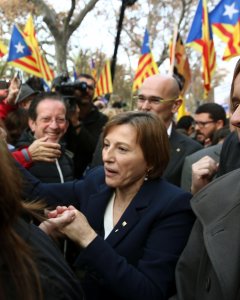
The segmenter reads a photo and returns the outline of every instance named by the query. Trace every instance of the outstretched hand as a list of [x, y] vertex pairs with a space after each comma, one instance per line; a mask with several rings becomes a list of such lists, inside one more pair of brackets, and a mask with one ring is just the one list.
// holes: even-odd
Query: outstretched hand
[[58, 206], [55, 210], [48, 213], [49, 219], [41, 224], [40, 228], [44, 230], [47, 234], [51, 234], [53, 232], [57, 230], [79, 245], [84, 248], [88, 246], [96, 237], [97, 235], [93, 229], [88, 222], [85, 216], [73, 206], [66, 207], [64, 206]]
[[76, 216], [74, 211], [72, 210], [67, 209], [67, 207], [63, 207], [66, 209], [62, 210], [62, 213], [58, 213], [57, 210], [50, 212], [47, 214], [54, 216], [42, 222], [39, 226], [44, 232], [50, 236], [54, 236], [53, 237], [60, 235], [61, 231], [61, 229], [69, 223], [73, 221]]

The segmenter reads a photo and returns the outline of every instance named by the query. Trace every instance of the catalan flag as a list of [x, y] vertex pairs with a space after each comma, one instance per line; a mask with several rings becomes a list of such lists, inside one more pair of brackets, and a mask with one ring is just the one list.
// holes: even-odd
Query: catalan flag
[[132, 91], [134, 92], [138, 90], [146, 78], [155, 74], [159, 73], [158, 67], [156, 63], [150, 50], [149, 43], [149, 35], [147, 30], [146, 29], [144, 36], [144, 38], [142, 47], [141, 51], [141, 55], [139, 59], [138, 66], [134, 78]]
[[170, 51], [170, 65], [172, 72], [173, 73], [177, 76], [182, 83], [182, 87], [181, 94], [180, 96], [182, 100], [182, 104], [178, 110], [177, 116], [177, 120], [178, 120], [183, 116], [187, 114], [185, 105], [184, 94], [186, 91], [191, 81], [191, 74], [189, 62], [186, 53], [184, 45], [181, 37], [176, 27], [174, 34], [173, 40], [171, 41], [169, 47]]
[[31, 48], [33, 53], [34, 54], [32, 54], [36, 61], [37, 65], [39, 69], [40, 76], [38, 76], [42, 78], [46, 81], [49, 82], [53, 80], [54, 76], [53, 70], [51, 70], [51, 69], [43, 56], [40, 52], [39, 44], [38, 43], [35, 30], [32, 16], [30, 15], [26, 23], [24, 30], [25, 39]]
[[[14, 25], [12, 34], [11, 39], [9, 45], [9, 52], [7, 61], [10, 64], [25, 71], [26, 72], [39, 77], [40, 73], [35, 59], [32, 55], [32, 52], [25, 40], [24, 35], [16, 25]], [[28, 52], [25, 52], [23, 56], [21, 48], [25, 47], [22, 49], [28, 49]], [[21, 47], [20, 49], [19, 46]], [[18, 44], [18, 48], [17, 47]]]
[[20, 31], [16, 25], [13, 26], [12, 34], [10, 42], [9, 51], [7, 61], [9, 62], [14, 61], [23, 57], [29, 56], [32, 54], [31, 50], [28, 46], [25, 40], [23, 35]]
[[169, 45], [170, 51], [170, 63], [172, 67], [173, 73], [180, 77], [183, 81], [183, 86], [181, 94], [183, 95], [184, 93], [187, 89], [190, 83], [191, 79], [191, 74], [189, 62], [188, 58], [186, 54], [185, 46], [184, 45], [181, 37], [179, 33], [177, 33], [175, 42], [174, 43], [170, 42], [170, 47]]
[[0, 41], [0, 58], [4, 56], [8, 51], [6, 46], [4, 45], [5, 44]]
[[107, 61], [103, 69], [97, 82], [95, 92], [95, 96], [101, 96], [106, 94], [110, 94], [113, 92], [112, 81], [110, 65], [110, 61]]
[[192, 23], [192, 27], [191, 28], [188, 36], [187, 41], [190, 45], [202, 53], [202, 67], [204, 86], [204, 98], [206, 98], [211, 88], [211, 80], [215, 69], [216, 61], [216, 54], [215, 52], [211, 28], [209, 24], [207, 5], [207, 0], [199, 0], [199, 1], [196, 13]]
[[234, 30], [231, 37], [228, 42], [223, 56], [223, 60], [228, 60], [236, 56], [239, 56], [240, 54], [240, 22], [237, 22], [235, 26], [234, 25]]
[[216, 7], [209, 13], [209, 19], [213, 29], [214, 34], [215, 34], [224, 42], [228, 43], [229, 39], [231, 39], [235, 26], [240, 20], [240, 1], [238, 0], [220, 0]]
[[[51, 81], [53, 78], [53, 71], [49, 67], [44, 59], [39, 52], [38, 43], [35, 37], [35, 34], [32, 17], [30, 16], [27, 22], [23, 34], [14, 24], [14, 28], [10, 43], [9, 50], [9, 55], [8, 62], [15, 67], [19, 68], [26, 72], [38, 77], [42, 78], [47, 81]], [[25, 52], [23, 56], [19, 51], [16, 47], [19, 41], [18, 40], [19, 36], [21, 36], [21, 44], [25, 46], [24, 50], [28, 49], [28, 52]], [[15, 53], [15, 57], [12, 55]], [[16, 34], [16, 30], [18, 33]]]

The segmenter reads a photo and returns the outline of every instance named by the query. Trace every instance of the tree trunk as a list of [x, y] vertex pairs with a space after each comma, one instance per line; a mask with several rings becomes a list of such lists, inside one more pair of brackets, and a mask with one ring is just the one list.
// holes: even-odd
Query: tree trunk
[[63, 73], [67, 71], [67, 42], [62, 38], [58, 39], [60, 40], [56, 39], [55, 42], [55, 48], [56, 60], [56, 64], [57, 74], [59, 74]]

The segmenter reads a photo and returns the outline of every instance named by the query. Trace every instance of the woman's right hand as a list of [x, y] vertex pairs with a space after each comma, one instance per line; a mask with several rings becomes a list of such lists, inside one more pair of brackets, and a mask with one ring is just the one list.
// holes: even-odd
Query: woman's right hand
[[[50, 224], [54, 224], [54, 226], [58, 227], [58, 230], [63, 234], [83, 248], [87, 247], [96, 237], [97, 235], [93, 228], [89, 224], [85, 216], [73, 206], [65, 207], [58, 206], [54, 211], [48, 213]], [[69, 222], [70, 218], [72, 220]]]
[[54, 237], [59, 236], [61, 233], [61, 229], [65, 226], [73, 221], [76, 216], [74, 211], [72, 210], [70, 210], [66, 207], [61, 207], [61, 215], [57, 210], [57, 209], [51, 212], [48, 212], [48, 215], [50, 215], [54, 216], [42, 222], [39, 226], [40, 229], [44, 231], [47, 235]]

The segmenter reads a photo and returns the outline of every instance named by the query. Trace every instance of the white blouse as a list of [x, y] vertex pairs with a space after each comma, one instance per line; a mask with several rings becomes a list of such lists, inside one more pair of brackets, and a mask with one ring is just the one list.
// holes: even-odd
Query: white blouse
[[115, 193], [114, 192], [106, 208], [104, 216], [104, 238], [105, 240], [113, 229], [113, 206], [115, 197]]

